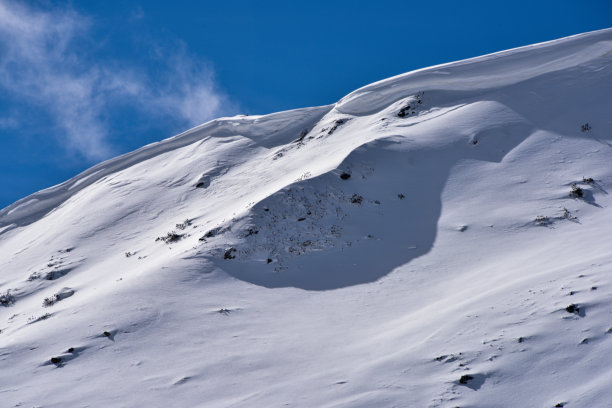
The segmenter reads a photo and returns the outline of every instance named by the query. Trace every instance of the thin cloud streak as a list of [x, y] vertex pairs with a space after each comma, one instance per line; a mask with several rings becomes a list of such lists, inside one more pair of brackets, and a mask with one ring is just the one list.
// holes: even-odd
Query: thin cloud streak
[[228, 98], [216, 89], [213, 70], [201, 61], [190, 56], [183, 45], [177, 51], [157, 48], [155, 61], [166, 72], [161, 83], [144, 68], [118, 60], [96, 61], [88, 51], [88, 46], [92, 44], [93, 21], [88, 17], [69, 9], [40, 10], [9, 1], [0, 3], [0, 87], [12, 97], [45, 111], [53, 118], [55, 126], [62, 130], [54, 135], [67, 149], [78, 153], [91, 162], [107, 158], [115, 153], [109, 141], [109, 126], [103, 117], [113, 106], [127, 106], [145, 115], [162, 115], [170, 118], [179, 126], [193, 126], [233, 110]]

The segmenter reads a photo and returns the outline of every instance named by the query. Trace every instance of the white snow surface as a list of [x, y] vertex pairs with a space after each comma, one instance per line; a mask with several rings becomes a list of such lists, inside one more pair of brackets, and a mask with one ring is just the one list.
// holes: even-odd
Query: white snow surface
[[[58, 186], [33, 194], [0, 211], [0, 407], [611, 407], [612, 403], [612, 256], [610, 249], [612, 169], [612, 28], [411, 72], [361, 88], [332, 105], [263, 115], [222, 118], [98, 165]], [[570, 196], [574, 183], [583, 197]]]

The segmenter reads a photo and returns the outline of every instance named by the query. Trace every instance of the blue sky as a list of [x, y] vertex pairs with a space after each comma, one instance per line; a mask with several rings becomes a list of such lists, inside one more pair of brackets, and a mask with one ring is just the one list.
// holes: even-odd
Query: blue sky
[[61, 182], [100, 161], [172, 135], [213, 118], [240, 113], [255, 114], [332, 103], [360, 86], [414, 69], [612, 26], [612, 2], [607, 0], [589, 1], [522, 1], [504, 2], [482, 1], [305, 1], [118, 1], [28, 1], [0, 0], [0, 208], [36, 191]]

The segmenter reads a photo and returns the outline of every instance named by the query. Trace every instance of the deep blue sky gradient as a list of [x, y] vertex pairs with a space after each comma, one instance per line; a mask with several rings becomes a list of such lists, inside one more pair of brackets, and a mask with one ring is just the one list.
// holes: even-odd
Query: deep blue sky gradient
[[[33, 10], [70, 9], [89, 20], [92, 28], [88, 32], [89, 64], [103, 67], [106, 61], [120, 61], [134, 67], [144, 66], [150, 73], [153, 80], [161, 80], [168, 73], [150, 57], [157, 49], [170, 50], [177, 47], [213, 71], [215, 87], [229, 99], [223, 113], [262, 114], [282, 110], [333, 103], [356, 88], [381, 79], [415, 69], [612, 26], [612, 1], [593, 1], [559, 0], [498, 2], [486, 1], [327, 1], [290, 2], [286, 1], [107, 1], [26, 1]], [[0, 113], [15, 120], [12, 126], [0, 127], [0, 208], [38, 190], [58, 183], [93, 165], [97, 161], [65, 148], [61, 141], [61, 129], [48, 109], [15, 93], [5, 92], [0, 86]], [[108, 127], [107, 141], [116, 155], [185, 130], [185, 123], [163, 113], [137, 111], [127, 103], [104, 107], [103, 121]]]

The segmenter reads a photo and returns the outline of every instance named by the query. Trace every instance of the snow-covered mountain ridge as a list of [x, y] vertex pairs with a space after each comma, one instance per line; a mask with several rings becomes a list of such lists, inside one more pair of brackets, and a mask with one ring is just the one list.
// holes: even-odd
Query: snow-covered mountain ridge
[[612, 184], [612, 63], [612, 33], [609, 29], [415, 71], [360, 88], [335, 104], [265, 115], [223, 118], [100, 164], [64, 183], [27, 197], [0, 211], [0, 359], [0, 400], [11, 406], [120, 406], [479, 407], [531, 406], [612, 407], [608, 384], [612, 337], [612, 261], [606, 238], [612, 223], [608, 190]]

